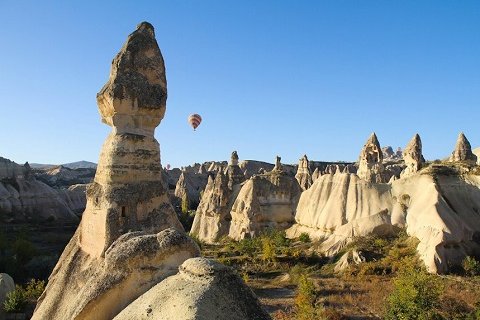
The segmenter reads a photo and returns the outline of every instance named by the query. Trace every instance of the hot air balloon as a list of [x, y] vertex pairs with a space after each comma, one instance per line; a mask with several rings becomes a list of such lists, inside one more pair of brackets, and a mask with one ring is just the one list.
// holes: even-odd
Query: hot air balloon
[[201, 116], [198, 114], [192, 114], [188, 117], [188, 121], [195, 131], [196, 129], [200, 124], [202, 120]]
[[169, 164], [167, 164], [166, 167], [167, 170], [170, 170], [171, 165]]

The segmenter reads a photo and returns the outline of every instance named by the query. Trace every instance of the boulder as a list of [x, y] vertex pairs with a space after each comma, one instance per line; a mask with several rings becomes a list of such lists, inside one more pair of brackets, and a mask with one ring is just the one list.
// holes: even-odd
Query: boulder
[[166, 279], [138, 298], [113, 319], [118, 320], [132, 320], [151, 319], [174, 320], [197, 320], [218, 319], [241, 320], [253, 319], [258, 320], [272, 319], [262, 308], [257, 298], [241, 279], [232, 269], [215, 261], [202, 258], [194, 258], [185, 261], [179, 268], [179, 273]]
[[0, 307], [1, 305], [0, 312], [0, 320], [4, 320], [6, 315], [5, 314], [5, 310], [4, 312], [3, 306], [8, 294], [13, 291], [15, 290], [15, 286], [14, 281], [8, 274], [4, 273], [0, 273]]

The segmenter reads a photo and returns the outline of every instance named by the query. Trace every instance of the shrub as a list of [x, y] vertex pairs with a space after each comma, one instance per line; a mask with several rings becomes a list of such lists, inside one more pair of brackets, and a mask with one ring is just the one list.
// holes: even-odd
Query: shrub
[[311, 240], [310, 237], [308, 233], [301, 233], [299, 237], [299, 240], [304, 243], [308, 243], [312, 241]]
[[469, 256], [467, 256], [463, 261], [462, 265], [466, 275], [471, 276], [476, 276], [480, 275], [480, 262], [478, 261], [474, 258]]
[[415, 319], [422, 320], [434, 319], [437, 315], [435, 309], [438, 304], [440, 295], [443, 289], [439, 280], [436, 276], [427, 273], [425, 270], [417, 268], [413, 265], [407, 265], [404, 269], [400, 270], [399, 274], [394, 280], [394, 291], [388, 296], [387, 301], [386, 319], [399, 320]]
[[263, 237], [262, 239], [261, 237], [262, 249], [262, 260], [269, 262], [272, 262], [276, 260], [275, 244], [274, 243], [273, 239], [268, 237]]
[[39, 298], [45, 289], [45, 281], [41, 280], [31, 279], [27, 284], [25, 288], [25, 297], [29, 299], [36, 300]]
[[4, 310], [8, 313], [18, 313], [23, 312], [28, 302], [25, 291], [22, 287], [17, 285], [14, 291], [11, 292], [7, 294], [6, 299], [3, 306]]
[[296, 318], [299, 320], [324, 319], [324, 307], [320, 304], [316, 304], [316, 292], [315, 287], [312, 281], [304, 274], [300, 276], [297, 289], [297, 294], [295, 298]]
[[254, 257], [259, 249], [261, 248], [261, 246], [259, 238], [246, 238], [237, 242], [235, 246], [235, 249], [241, 253], [250, 257]]

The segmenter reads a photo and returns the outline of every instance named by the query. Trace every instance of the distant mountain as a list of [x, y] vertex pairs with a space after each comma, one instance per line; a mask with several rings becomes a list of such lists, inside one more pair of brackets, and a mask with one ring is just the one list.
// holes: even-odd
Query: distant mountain
[[97, 165], [97, 164], [92, 162], [86, 161], [79, 161], [75, 162], [63, 164], [61, 165], [63, 166], [72, 169], [89, 168], [96, 169]]
[[[76, 169], [91, 168], [96, 169], [97, 165], [96, 163], [91, 162], [81, 160], [83, 161], [72, 162], [70, 163], [60, 164], [64, 167], [66, 167], [70, 169]], [[32, 168], [36, 169], [40, 169], [44, 170], [53, 168], [58, 166], [60, 165], [49, 164], [29, 163]]]
[[31, 163], [29, 163], [30, 167], [34, 169], [50, 169], [55, 167], [59, 165], [47, 164]]

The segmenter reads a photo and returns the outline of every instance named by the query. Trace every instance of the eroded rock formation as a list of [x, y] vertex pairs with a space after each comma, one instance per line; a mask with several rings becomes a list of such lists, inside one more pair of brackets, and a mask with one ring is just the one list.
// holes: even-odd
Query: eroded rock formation
[[238, 156], [236, 150], [231, 155], [231, 160], [226, 170], [225, 175], [221, 170], [217, 173], [215, 179], [210, 177], [197, 210], [191, 230], [191, 234], [208, 243], [214, 243], [222, 237], [228, 234], [231, 220], [230, 211], [233, 204], [240, 189], [240, 184], [246, 179], [238, 165]]
[[294, 221], [294, 215], [301, 189], [296, 179], [283, 171], [280, 161], [280, 157], [277, 157], [276, 165], [272, 171], [264, 174], [259, 174], [252, 177], [244, 183], [235, 200], [230, 212], [232, 219], [230, 225], [229, 236], [234, 239], [238, 240], [248, 237], [252, 237], [269, 228], [283, 230], [289, 227]]
[[238, 275], [234, 273], [232, 269], [217, 262], [203, 258], [194, 258], [185, 261], [179, 268], [179, 273], [164, 280], [132, 303], [115, 318], [115, 320], [140, 320], [155, 319], [172, 320], [219, 319], [242, 320], [250, 319], [261, 320], [267, 320], [272, 318], [261, 308], [259, 301]]
[[305, 154], [303, 157], [299, 159], [298, 170], [297, 168], [297, 173], [295, 176], [302, 190], [307, 190], [311, 185], [313, 181], [312, 180], [312, 176], [310, 170], [308, 157]]
[[0, 158], [0, 219], [7, 221], [43, 221], [47, 220], [51, 221], [78, 222], [78, 218], [75, 214], [79, 206], [84, 205], [84, 198], [78, 198], [78, 193], [67, 190], [57, 190], [36, 179], [28, 163], [23, 166], [17, 164], [7, 159]]
[[208, 173], [198, 173], [190, 172], [183, 170], [177, 182], [175, 190], [175, 196], [178, 202], [186, 200], [189, 208], [196, 208], [200, 201], [200, 195], [204, 190], [206, 186], [208, 179]]
[[463, 132], [461, 132], [458, 137], [455, 148], [450, 158], [450, 161], [455, 162], [465, 162], [473, 164], [476, 164], [477, 160], [477, 156], [472, 152], [472, 149], [470, 143], [466, 137], [465, 136]]
[[174, 273], [178, 266], [187, 259], [199, 255], [199, 250], [195, 243], [186, 236], [169, 201], [162, 177], [159, 145], [154, 136], [154, 130], [165, 114], [167, 91], [163, 58], [155, 38], [153, 26], [143, 21], [130, 36], [113, 61], [109, 80], [97, 95], [97, 102], [103, 122], [112, 127], [112, 131], [103, 145], [94, 182], [87, 188], [87, 205], [79, 227], [60, 258], [39, 301], [32, 319], [111, 319], [130, 303], [164, 278]]
[[360, 154], [357, 175], [362, 179], [368, 182], [375, 183], [380, 183], [385, 182], [383, 174], [384, 170], [384, 167], [382, 163], [383, 159], [383, 155], [377, 136], [373, 132], [365, 144]]
[[289, 237], [297, 237], [304, 232], [308, 233], [312, 239], [322, 239], [321, 250], [330, 255], [335, 254], [355, 237], [371, 234], [383, 235], [395, 232], [396, 227], [406, 228], [408, 234], [419, 239], [417, 250], [421, 259], [429, 271], [442, 273], [448, 271], [450, 266], [460, 264], [467, 255], [480, 255], [480, 245], [478, 241], [480, 234], [480, 175], [466, 174], [444, 165], [433, 165], [409, 176], [398, 180], [392, 179], [391, 184], [371, 184], [352, 174], [325, 175], [316, 180], [312, 186], [301, 195], [296, 214], [296, 224], [286, 231]]
[[422, 152], [422, 143], [419, 135], [417, 133], [410, 141], [405, 148], [403, 153], [403, 157], [405, 164], [406, 168], [401, 172], [401, 177], [407, 177], [414, 174], [419, 171], [422, 167], [425, 161]]

